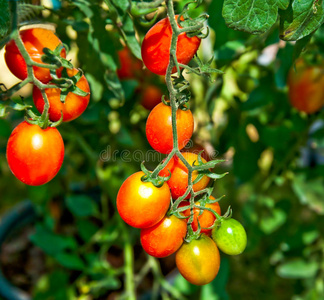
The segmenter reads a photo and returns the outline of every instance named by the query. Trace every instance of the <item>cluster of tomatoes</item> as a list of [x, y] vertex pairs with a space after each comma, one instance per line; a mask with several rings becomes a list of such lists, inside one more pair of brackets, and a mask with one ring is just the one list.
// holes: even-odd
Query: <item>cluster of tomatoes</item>
[[[36, 186], [44, 184], [53, 179], [60, 169], [63, 162], [64, 154], [64, 144], [61, 135], [52, 122], [62, 121], [67, 122], [73, 120], [81, 115], [87, 107], [90, 97], [90, 90], [89, 85], [85, 77], [81, 71], [75, 68], [67, 68], [63, 67], [51, 69], [39, 65], [44, 63], [45, 51], [53, 56], [56, 55], [64, 60], [66, 56], [66, 51], [58, 37], [50, 30], [42, 28], [34, 28], [19, 31], [20, 40], [23, 44], [31, 60], [38, 65], [33, 66], [34, 78], [44, 84], [50, 84], [51, 88], [47, 88], [42, 91], [36, 86], [33, 87], [33, 99], [35, 106], [39, 113], [43, 113], [45, 106], [43, 95], [46, 94], [49, 104], [48, 114], [44, 116], [43, 121], [49, 119], [51, 122], [40, 123], [35, 120], [28, 118], [17, 126], [10, 135], [7, 145], [7, 158], [8, 164], [13, 174], [21, 181], [26, 184]], [[16, 44], [15, 40], [11, 40], [5, 47], [5, 60], [8, 67], [13, 74], [21, 80], [25, 80], [28, 76], [26, 60], [21, 54]], [[64, 78], [70, 80], [71, 83], [69, 87], [65, 89], [60, 88], [54, 81], [58, 82]]]
[[[151, 173], [145, 170], [136, 173], [127, 178], [120, 188], [117, 197], [117, 209], [122, 219], [131, 226], [141, 229], [140, 238], [143, 249], [150, 255], [159, 258], [166, 257], [174, 253], [176, 264], [183, 277], [193, 284], [202, 285], [211, 282], [217, 275], [220, 264], [219, 248], [224, 252], [231, 255], [239, 254], [246, 248], [246, 234], [242, 225], [234, 219], [220, 216], [221, 212], [219, 204], [215, 198], [206, 196], [195, 202], [195, 206], [190, 206], [188, 188], [188, 182], [189, 170], [177, 154], [167, 158], [166, 166], [161, 170], [156, 178], [151, 178]], [[145, 66], [151, 71], [159, 75], [165, 75], [168, 67], [172, 31], [169, 19], [165, 18], [153, 26], [145, 36], [142, 46], [142, 56]], [[172, 109], [168, 102], [163, 101], [154, 108], [149, 114], [146, 125], [146, 136], [151, 146], [157, 151], [164, 154], [170, 154], [174, 147], [174, 141], [172, 123]], [[192, 136], [194, 128], [194, 118], [189, 108], [178, 108], [176, 112], [176, 130], [179, 150], [183, 149]], [[200, 39], [196, 37], [189, 37], [184, 33], [178, 37], [176, 55], [179, 63], [186, 64], [193, 58], [200, 44]], [[200, 192], [208, 186], [210, 178], [204, 174], [197, 182], [199, 171], [195, 170], [191, 174], [193, 192]], [[204, 164], [206, 160], [194, 153], [188, 152], [182, 152], [182, 159], [186, 160], [189, 165], [193, 166], [198, 160]], [[177, 209], [178, 215], [169, 206], [176, 200], [182, 197]]]

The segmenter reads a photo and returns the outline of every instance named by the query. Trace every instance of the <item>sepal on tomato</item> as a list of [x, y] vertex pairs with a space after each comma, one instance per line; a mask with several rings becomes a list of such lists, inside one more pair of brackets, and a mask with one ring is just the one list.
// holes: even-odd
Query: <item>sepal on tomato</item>
[[163, 186], [164, 182], [168, 181], [171, 177], [171, 173], [168, 169], [169, 173], [169, 176], [165, 177], [161, 176], [152, 177], [152, 172], [148, 170], [147, 169], [144, 164], [144, 162], [142, 162], [141, 165], [141, 169], [144, 174], [146, 174], [141, 177], [142, 182], [151, 182], [154, 186], [158, 187], [158, 188]]

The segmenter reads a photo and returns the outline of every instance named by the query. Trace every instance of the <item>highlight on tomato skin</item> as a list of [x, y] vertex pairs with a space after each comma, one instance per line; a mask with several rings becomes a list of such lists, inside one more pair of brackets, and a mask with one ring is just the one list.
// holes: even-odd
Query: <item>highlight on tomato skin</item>
[[209, 237], [203, 234], [197, 239], [189, 242], [184, 242], [180, 249], [176, 252], [176, 256], [175, 258], [177, 267], [181, 275], [188, 281], [193, 284], [198, 285], [204, 285], [209, 283], [214, 280], [218, 273], [220, 265], [220, 255], [217, 247], [214, 241]]
[[[44, 90], [46, 94], [50, 105], [49, 112], [49, 119], [52, 121], [59, 121], [61, 118], [61, 114], [63, 114], [63, 121], [68, 122], [73, 120], [77, 118], [84, 112], [87, 107], [89, 103], [90, 97], [90, 88], [87, 80], [83, 74], [77, 83], [76, 86], [89, 95], [82, 97], [71, 92], [69, 92], [66, 97], [63, 104], [60, 99], [61, 91], [59, 88], [48, 88]], [[34, 85], [33, 92], [33, 100], [37, 110], [41, 113], [43, 112], [45, 103], [42, 95], [40, 90]], [[77, 74], [79, 70], [75, 68], [73, 69], [66, 69], [68, 76], [71, 77]]]
[[306, 65], [308, 64], [301, 58], [296, 61], [296, 70], [292, 66], [288, 75], [288, 79], [287, 83], [289, 88], [289, 98], [291, 105], [300, 111], [304, 112], [308, 114], [312, 114], [317, 112], [323, 107], [324, 103], [324, 74], [323, 76], [324, 66], [322, 65]]
[[117, 199], [117, 209], [121, 217], [127, 224], [136, 228], [146, 228], [151, 227], [158, 223], [165, 215], [169, 207], [171, 198], [170, 191], [167, 184], [165, 183], [159, 188], [155, 186], [150, 182], [142, 182], [141, 179], [145, 172], [140, 171], [133, 174], [126, 179], [121, 186], [118, 192]]
[[[155, 107], [150, 113], [147, 119], [146, 126], [146, 136], [148, 141], [154, 150], [164, 154], [167, 154], [171, 152], [173, 148], [172, 118], [171, 115], [171, 107], [162, 102]], [[177, 126], [178, 142], [178, 146], [180, 150], [185, 147], [188, 142], [192, 136], [194, 128], [194, 121], [193, 116], [190, 110], [183, 111], [185, 110], [178, 109], [176, 113]]]
[[7, 145], [6, 154], [8, 164], [10, 169], [17, 179], [28, 185], [37, 186], [45, 184], [54, 178], [60, 169], [62, 165], [64, 157], [64, 145], [63, 140], [57, 128], [53, 127], [49, 127], [45, 129], [41, 129], [38, 125], [33, 125], [24, 121], [17, 126], [10, 135]]
[[143, 249], [150, 255], [159, 258], [166, 257], [176, 252], [181, 246], [183, 242], [187, 232], [187, 224], [184, 219], [180, 219], [173, 215], [169, 217], [164, 217], [161, 221], [152, 227], [141, 230], [140, 238]]
[[[172, 35], [172, 30], [170, 22], [168, 18], [164, 18], [155, 24], [146, 34], [143, 41], [141, 51], [144, 64], [150, 71], [158, 75], [165, 75], [169, 63], [170, 51], [170, 47]], [[185, 33], [179, 34], [177, 45], [176, 56], [179, 63], [187, 65], [196, 53], [202, 40], [196, 36], [190, 38]], [[176, 68], [173, 68], [173, 73], [176, 72]], [[178, 15], [175, 16], [177, 21]]]
[[[26, 49], [32, 60], [38, 63], [43, 63], [41, 59], [42, 55], [44, 55], [43, 48], [48, 48], [53, 51], [59, 46], [63, 46], [63, 45], [59, 38], [50, 30], [43, 28], [32, 28], [30, 29], [21, 30], [19, 34]], [[27, 66], [25, 61], [19, 51], [13, 39], [5, 46], [5, 61], [10, 71], [17, 77], [22, 80], [27, 79]], [[50, 74], [50, 69], [34, 66], [33, 68], [35, 77], [39, 80], [44, 83], [48, 83], [52, 78]], [[60, 54], [61, 57], [66, 58], [66, 51], [63, 47]], [[62, 69], [61, 67], [60, 69], [56, 70], [57, 75], [59, 76]]]

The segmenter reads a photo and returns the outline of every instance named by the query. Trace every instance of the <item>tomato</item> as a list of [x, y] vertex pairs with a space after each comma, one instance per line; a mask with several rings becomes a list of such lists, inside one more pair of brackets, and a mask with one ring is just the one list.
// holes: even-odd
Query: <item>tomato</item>
[[[58, 88], [47, 88], [45, 92], [49, 101], [50, 106], [49, 113], [49, 117], [51, 121], [58, 121], [61, 117], [61, 113], [63, 113], [63, 121], [67, 122], [75, 119], [81, 115], [85, 110], [88, 105], [90, 97], [90, 94], [84, 97], [75, 94], [71, 92], [68, 93], [63, 104], [60, 100], [61, 90]], [[34, 85], [33, 93], [33, 97], [34, 103], [38, 111], [42, 114], [44, 107], [44, 100], [42, 96], [41, 91]], [[77, 83], [76, 86], [88, 94], [90, 92], [90, 88], [87, 80], [84, 75], [83, 75]], [[76, 69], [66, 69], [69, 77], [76, 75], [79, 71]]]
[[[175, 156], [171, 159], [173, 162], [170, 161], [168, 165], [161, 171], [160, 171], [159, 175], [165, 177], [169, 175], [168, 168], [171, 172], [171, 178], [167, 182], [170, 188], [172, 197], [173, 199], [177, 199], [185, 193], [188, 187], [188, 169], [179, 158]], [[201, 180], [193, 185], [193, 190], [196, 192], [206, 188], [210, 180], [205, 174]], [[194, 161], [198, 162], [198, 155], [193, 153], [187, 152], [182, 153], [182, 154], [188, 163], [192, 165]], [[199, 171], [194, 171], [192, 174], [192, 181], [196, 180]], [[206, 162], [202, 157], [202, 161], [205, 163]], [[190, 199], [190, 194], [186, 197]]]
[[152, 227], [141, 230], [140, 238], [143, 249], [150, 255], [159, 258], [166, 257], [172, 254], [178, 250], [181, 246], [183, 242], [187, 232], [187, 224], [185, 220], [177, 218], [177, 217], [173, 215], [169, 217], [164, 217], [161, 221]]
[[[43, 48], [48, 48], [51, 50], [55, 50], [58, 46], [63, 44], [56, 35], [50, 30], [42, 28], [33, 28], [20, 31], [20, 36], [24, 44], [24, 45], [32, 60], [38, 63], [42, 63], [41, 58], [43, 54]], [[27, 77], [27, 66], [16, 45], [13, 39], [5, 46], [5, 60], [8, 67], [13, 74], [20, 79], [23, 80]], [[52, 78], [50, 74], [50, 70], [45, 68], [39, 67], [34, 66], [33, 68], [35, 77], [42, 82], [45, 83], [49, 82]], [[66, 50], [63, 48], [60, 53], [61, 57], [66, 58]], [[62, 69], [57, 70], [57, 75], [59, 75]]]
[[143, 73], [142, 62], [133, 55], [129, 49], [129, 48], [125, 47], [117, 53], [119, 58], [120, 66], [117, 70], [117, 74], [119, 78], [119, 79], [123, 80], [130, 79], [134, 79], [139, 76]]
[[143, 88], [141, 99], [141, 105], [145, 108], [149, 110], [151, 110], [157, 105], [160, 103], [161, 103], [161, 99], [163, 95], [161, 89], [158, 87], [154, 85], [147, 85], [147, 86]]
[[[172, 37], [172, 30], [170, 22], [168, 18], [164, 18], [155, 24], [146, 34], [143, 41], [141, 50], [143, 62], [148, 69], [152, 72], [159, 75], [165, 75], [169, 63], [171, 39]], [[191, 38], [186, 35], [186, 32], [179, 35], [177, 43], [176, 56], [179, 63], [184, 64], [188, 64], [197, 51], [202, 40], [196, 36]], [[176, 72], [176, 68], [173, 68], [173, 72]]]
[[45, 129], [41, 129], [38, 125], [32, 125], [24, 121], [17, 126], [10, 135], [7, 145], [7, 159], [9, 167], [14, 175], [21, 181], [26, 184], [34, 186], [45, 184], [55, 177], [62, 165], [64, 156], [64, 146], [62, 138], [59, 132], [56, 128], [49, 127]]
[[146, 228], [151, 227], [158, 223], [165, 215], [170, 205], [170, 191], [167, 184], [164, 183], [162, 187], [158, 188], [149, 182], [142, 182], [141, 177], [145, 174], [142, 172], [137, 172], [126, 179], [120, 188], [117, 197], [117, 209], [122, 219], [128, 224], [137, 228]]
[[[200, 210], [199, 208], [194, 208], [193, 213], [194, 211], [194, 218], [192, 223], [191, 224], [193, 230], [197, 232], [198, 226], [198, 219], [200, 224], [201, 229], [201, 233], [204, 233], [209, 236], [211, 235], [212, 229], [203, 229], [206, 228], [211, 227], [214, 223], [216, 218], [214, 214], [207, 210], [203, 210], [202, 214], [200, 215], [199, 216]], [[208, 203], [204, 206], [207, 208], [213, 209], [214, 211], [220, 215], [221, 215], [221, 210], [218, 202], [214, 202], [216, 203]], [[187, 206], [189, 205], [189, 201], [182, 201], [179, 206], [180, 207]], [[190, 209], [186, 209], [182, 214], [189, 217], [190, 216]], [[211, 196], [210, 195], [210, 199], [215, 200], [215, 198]], [[196, 205], [200, 206], [200, 204], [199, 200], [196, 204]]]
[[[172, 151], [173, 147], [172, 120], [171, 113], [171, 107], [166, 105], [161, 102], [152, 110], [148, 117], [146, 125], [146, 134], [148, 141], [152, 147], [157, 151], [164, 154], [170, 153]], [[178, 140], [178, 146], [180, 150], [187, 144], [191, 137], [193, 132], [194, 126], [194, 122], [192, 114], [190, 110], [185, 111], [178, 109], [176, 113], [177, 128]]]
[[219, 270], [220, 264], [220, 257], [218, 249], [216, 245], [212, 239], [206, 235], [202, 234], [199, 238], [190, 242], [191, 243], [184, 242], [180, 249], [176, 252], [176, 256], [175, 258], [177, 267], [181, 275], [188, 281], [193, 284], [198, 285], [204, 285], [211, 282], [216, 276]]
[[205, 148], [201, 145], [195, 142], [194, 141], [193, 145], [189, 146], [189, 144], [181, 151], [184, 152], [189, 152], [197, 154], [201, 153], [201, 157], [205, 159], [206, 161], [210, 161], [211, 159], [208, 153]]
[[289, 96], [291, 105], [295, 107], [297, 110], [305, 112], [309, 114], [314, 113], [318, 111], [323, 107], [324, 103], [324, 91], [323, 87], [324, 83], [324, 77], [323, 72], [324, 70], [322, 66], [309, 66], [305, 63], [303, 59], [299, 59], [296, 63], [296, 73], [294, 69], [295, 68], [291, 68], [288, 78]]
[[223, 219], [220, 225], [213, 228], [212, 233], [212, 238], [216, 243], [220, 250], [229, 255], [237, 255], [241, 253], [245, 250], [247, 242], [247, 236], [244, 228], [237, 220], [230, 218], [232, 219]]

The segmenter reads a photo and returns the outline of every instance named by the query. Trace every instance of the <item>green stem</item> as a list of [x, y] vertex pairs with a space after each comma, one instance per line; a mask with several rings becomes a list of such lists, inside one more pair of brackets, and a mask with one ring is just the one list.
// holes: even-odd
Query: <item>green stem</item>
[[[132, 300], [136, 300], [135, 288], [134, 275], [134, 268], [133, 263], [134, 265], [133, 249], [131, 243], [129, 242], [130, 238], [129, 235], [125, 240], [124, 252], [125, 266], [125, 287], [127, 295], [127, 299]], [[127, 231], [126, 227], [124, 231]]]

